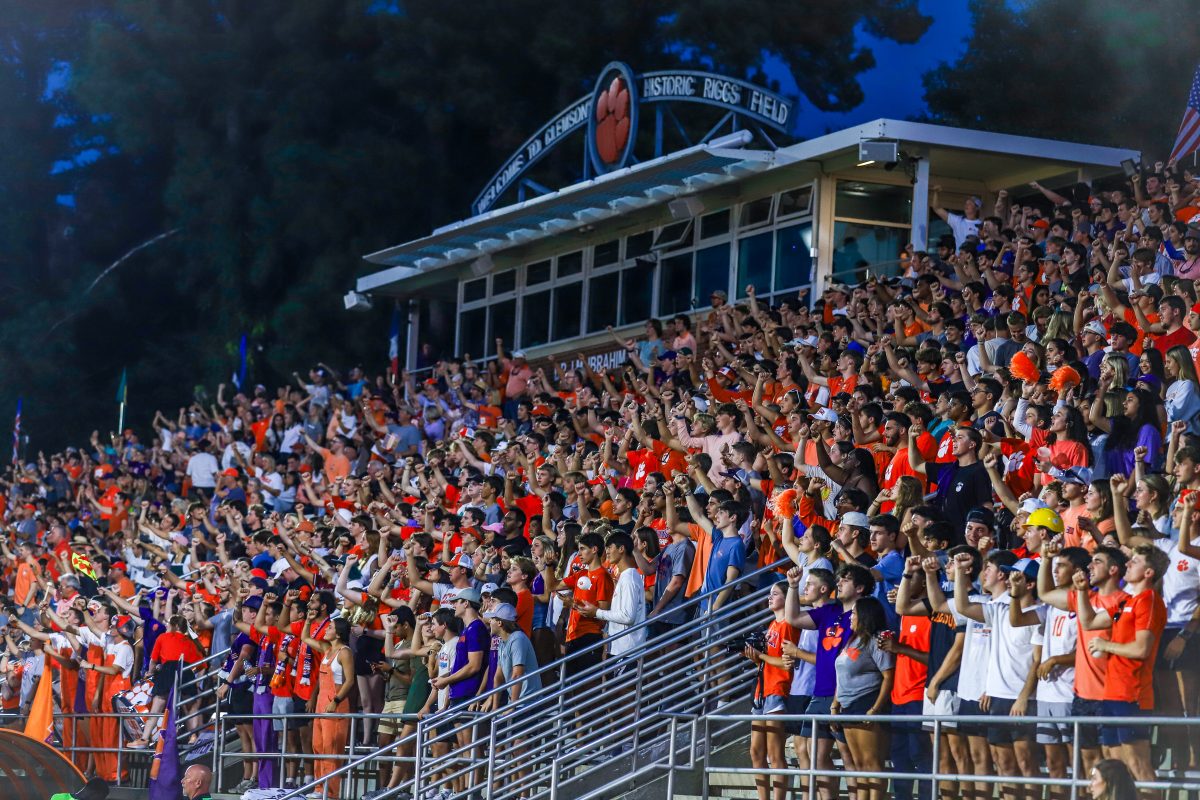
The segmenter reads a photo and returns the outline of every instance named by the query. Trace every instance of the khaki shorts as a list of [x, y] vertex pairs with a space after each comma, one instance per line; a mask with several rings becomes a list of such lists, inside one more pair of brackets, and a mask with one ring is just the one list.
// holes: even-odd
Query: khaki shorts
[[[378, 731], [383, 734], [396, 735], [402, 730], [404, 723], [401, 719], [395, 718], [391, 719], [385, 718], [380, 718], [378, 725]], [[382, 711], [383, 714], [394, 714], [399, 715], [403, 713], [406, 701], [402, 699], [400, 700], [392, 700], [385, 702]]]

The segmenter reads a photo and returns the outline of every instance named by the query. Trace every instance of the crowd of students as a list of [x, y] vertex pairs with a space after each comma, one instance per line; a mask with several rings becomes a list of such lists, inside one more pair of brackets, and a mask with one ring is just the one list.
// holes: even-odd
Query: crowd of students
[[[239, 790], [298, 786], [331, 773], [349, 748], [382, 746], [415, 730], [415, 720], [472, 703], [498, 685], [481, 710], [517, 703], [544, 684], [537, 668], [574, 654], [561, 680], [695, 619], [684, 599], [709, 594], [696, 613], [711, 614], [743, 590], [737, 579], [787, 558], [762, 584], [775, 621], [744, 653], [758, 670], [750, 757], [756, 767], [833, 766], [872, 772], [929, 773], [931, 725], [772, 720], [778, 714], [977, 716], [978, 722], [940, 725], [941, 772], [1014, 777], [1005, 796], [1034, 795], [1021, 776], [1071, 777], [1072, 724], [1020, 724], [1019, 717], [1122, 717], [1126, 724], [1079, 728], [1084, 770], [1120, 758], [1139, 780], [1152, 780], [1165, 752], [1173, 769], [1195, 768], [1198, 748], [1191, 730], [1143, 725], [1142, 715], [1196, 715], [1200, 574], [1200, 387], [1197, 383], [1200, 257], [1200, 179], [1170, 167], [1126, 184], [1058, 194], [1038, 186], [1024, 204], [1001, 192], [990, 217], [972, 197], [960, 213], [934, 207], [954, 233], [929, 251], [906, 250], [898, 275], [830, 286], [820, 298], [733, 302], [717, 291], [707, 312], [648, 324], [619, 369], [536, 367], [497, 340], [498, 358], [483, 364], [447, 357], [419, 376], [317, 367], [288, 386], [217, 392], [215, 400], [157, 416], [146, 439], [131, 431], [14, 466], [2, 487], [5, 618], [0, 694], [6, 709], [27, 707], [41, 671], [53, 669], [60, 713], [106, 713], [137, 682], [150, 680], [149, 723], [131, 743], [112, 716], [65, 718], [58, 734], [82, 770], [116, 781], [118, 740], [133, 748], [154, 746], [157, 714], [170, 702], [180, 669], [228, 651], [224, 662], [203, 667], [247, 752], [305, 754], [305, 758], [245, 758]], [[913, 797], [912, 780], [854, 779], [845, 788], [861, 800]], [[377, 791], [405, 785], [412, 763], [381, 764]], [[943, 796], [991, 797], [990, 783], [946, 781]], [[763, 775], [758, 795], [782, 800], [792, 781]], [[482, 791], [471, 771], [454, 779], [455, 794]], [[433, 741], [432, 755], [473, 744], [462, 730], [458, 742]], [[192, 687], [175, 699], [183, 713], [198, 707]], [[362, 718], [351, 743], [349, 711], [396, 716]], [[821, 778], [816, 791], [831, 800], [841, 784]], [[197, 735], [208, 720], [196, 713], [187, 725]]]

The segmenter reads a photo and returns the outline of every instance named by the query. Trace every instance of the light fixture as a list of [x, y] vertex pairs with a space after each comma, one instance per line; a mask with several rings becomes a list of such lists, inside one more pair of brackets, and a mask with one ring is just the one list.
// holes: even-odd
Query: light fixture
[[864, 167], [872, 165], [876, 163], [874, 159], [870, 160], [861, 161], [855, 166], [860, 167]]

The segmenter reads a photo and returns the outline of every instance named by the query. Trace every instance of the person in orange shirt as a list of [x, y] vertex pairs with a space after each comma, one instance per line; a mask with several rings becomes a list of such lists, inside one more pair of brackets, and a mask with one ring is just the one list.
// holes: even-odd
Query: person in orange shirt
[[[1109, 630], [1109, 638], [1094, 637], [1086, 644], [1093, 657], [1105, 656], [1108, 663], [1104, 681], [1103, 716], [1136, 717], [1154, 709], [1153, 673], [1159, 642], [1167, 620], [1166, 608], [1158, 589], [1169, 564], [1168, 554], [1150, 544], [1134, 545], [1124, 576], [1127, 598], [1114, 609], [1094, 609], [1089, 601], [1090, 586], [1086, 575], [1077, 571], [1073, 581], [1080, 624], [1085, 631]], [[1129, 725], [1106, 725], [1101, 728], [1100, 735], [1106, 757], [1118, 758], [1127, 763], [1137, 781], [1155, 780], [1155, 769], [1151, 762], [1150, 727], [1135, 724], [1131, 718]]]
[[122, 561], [115, 561], [109, 567], [108, 572], [110, 583], [114, 588], [116, 594], [124, 599], [128, 600], [134, 596], [137, 590], [135, 586], [128, 576], [128, 572], [127, 565]]
[[305, 433], [305, 440], [310, 449], [319, 454], [323, 459], [325, 477], [329, 485], [333, 486], [337, 481], [350, 475], [351, 469], [351, 462], [345, 453], [346, 443], [341, 437], [336, 437], [332, 440], [329, 448], [322, 447]]
[[[568, 656], [590, 648], [602, 640], [604, 623], [597, 619], [584, 616], [574, 609], [575, 605], [584, 602], [602, 609], [609, 609], [613, 595], [614, 584], [601, 559], [604, 547], [604, 539], [596, 533], [587, 533], [577, 539], [577, 551], [583, 561], [584, 569], [567, 575], [562, 581], [564, 589], [560, 590], [560, 598], [570, 611], [565, 637], [565, 648]], [[603, 654], [598, 647], [585, 655], [572, 659], [564, 665], [564, 677], [567, 678], [599, 663]]]
[[[762, 719], [751, 725], [750, 755], [752, 764], [756, 769], [787, 769], [784, 723], [771, 721], [771, 715], [786, 713], [785, 702], [790, 693], [792, 678], [791, 662], [784, 659], [784, 644], [796, 645], [799, 639], [799, 630], [788, 623], [785, 615], [786, 583], [776, 582], [769, 590], [767, 607], [775, 616], [769, 626], [761, 650], [752, 644], [746, 645], [743, 654], [760, 669], [760, 677], [756, 684], [750, 713]], [[768, 785], [772, 786], [774, 800], [784, 800], [788, 792], [788, 779], [781, 775], [755, 777], [759, 800], [768, 800]]]

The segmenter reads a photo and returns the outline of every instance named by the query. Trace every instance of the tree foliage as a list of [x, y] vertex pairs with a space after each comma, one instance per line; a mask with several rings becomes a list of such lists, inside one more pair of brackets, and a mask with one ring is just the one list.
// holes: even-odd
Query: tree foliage
[[[602, 64], [620, 58], [643, 70], [697, 64], [765, 80], [760, 68], [767, 55], [783, 60], [817, 108], [850, 109], [862, 99], [856, 76], [875, 62], [854, 39], [859, 28], [904, 42], [916, 41], [929, 25], [912, 0], [850, 0], [827, 10], [755, 0], [740, 3], [613, 0], [599, 13], [579, 3], [514, 0], [451, 3], [429, 0], [207, 0], [12, 0], [0, 7], [0, 107], [12, 123], [0, 128], [0, 268], [5, 284], [0, 340], [12, 355], [0, 376], [0, 411], [23, 393], [35, 443], [54, 447], [111, 426], [117, 375], [128, 365], [132, 420], [145, 422], [158, 406], [169, 413], [189, 399], [181, 390], [226, 380], [236, 367], [236, 341], [250, 332], [255, 357], [250, 379], [269, 383], [312, 361], [383, 363], [388, 308], [357, 316], [342, 312], [340, 299], [362, 268], [361, 254], [413, 237], [464, 215], [474, 194], [505, 156], [553, 112], [588, 90]], [[45, 97], [46, 75], [65, 69], [70, 81], [57, 95]], [[178, 232], [137, 252], [106, 274], [106, 268], [136, 246], [166, 231]], [[564, 174], [579, 158], [562, 153]], [[50, 174], [64, 160], [73, 168]]]
[[958, 62], [945, 64], [925, 76], [926, 101], [932, 121], [966, 127], [1141, 149], [1149, 157], [1166, 158], [1185, 104], [1200, 52], [1200, 29], [1186, 22], [1195, 16], [1196, 4], [1187, 0], [1165, 0], [1141, 5], [1107, 0], [1040, 0], [1014, 3], [1003, 0], [972, 0], [973, 25], [965, 53]]

